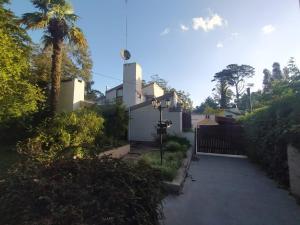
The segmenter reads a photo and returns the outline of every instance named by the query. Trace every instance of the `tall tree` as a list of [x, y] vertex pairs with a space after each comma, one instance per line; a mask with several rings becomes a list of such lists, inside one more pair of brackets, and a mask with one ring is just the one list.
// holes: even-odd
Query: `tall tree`
[[235, 90], [236, 103], [239, 108], [240, 106], [240, 98], [243, 93], [244, 93], [245, 89], [245, 82], [247, 78], [249, 78], [253, 77], [255, 73], [255, 69], [251, 66], [247, 65], [243, 65], [231, 64], [232, 65], [228, 65], [226, 69], [228, 71], [229, 75], [229, 84], [233, 86], [234, 86]]
[[286, 66], [289, 76], [289, 77], [293, 78], [300, 77], [300, 71], [296, 64], [295, 58], [293, 57], [291, 57], [288, 63], [287, 68]]
[[80, 28], [76, 27], [75, 24], [78, 18], [78, 17], [74, 12], [72, 5], [68, 1], [64, 0], [31, 0], [32, 3], [39, 11], [31, 13], [27, 13], [22, 16], [21, 22], [25, 25], [27, 29], [44, 29], [43, 44], [47, 47], [51, 46], [52, 48], [51, 84], [50, 106], [53, 116], [57, 110], [57, 106], [60, 92], [60, 85], [61, 79], [63, 47], [65, 40], [68, 40], [69, 44], [70, 45], [86, 47], [87, 43], [85, 38]]
[[281, 67], [279, 63], [277, 62], [275, 62], [272, 67], [273, 67], [272, 72], [272, 80], [282, 80], [284, 78], [283, 73], [281, 69]]
[[14, 119], [28, 115], [37, 111], [40, 102], [43, 101], [43, 94], [39, 88], [30, 82], [30, 65], [29, 60], [31, 52], [30, 45], [30, 39], [25, 30], [18, 25], [18, 21], [15, 15], [10, 10], [6, 9], [4, 4], [9, 2], [4, 0], [0, 0], [0, 56], [0, 123], [4, 123]]
[[230, 83], [231, 73], [227, 70], [226, 69], [214, 75], [214, 77], [213, 82], [217, 82], [216, 86], [217, 87], [212, 90], [215, 91], [215, 99], [219, 102], [220, 108], [224, 109], [228, 107], [233, 95], [232, 91], [230, 89]]
[[263, 90], [265, 93], [270, 91], [271, 87], [271, 80], [272, 76], [271, 72], [267, 69], [264, 69], [263, 72], [264, 76], [263, 81]]
[[[88, 49], [84, 48], [75, 48], [71, 46], [64, 45], [63, 49], [62, 58], [62, 66], [61, 79], [78, 78], [82, 79], [87, 83], [91, 81], [92, 75], [92, 61]], [[51, 62], [52, 48], [43, 49], [38, 46], [36, 46], [33, 53], [31, 57], [31, 66], [32, 74], [34, 75], [33, 79], [43, 88], [47, 90], [51, 81]]]

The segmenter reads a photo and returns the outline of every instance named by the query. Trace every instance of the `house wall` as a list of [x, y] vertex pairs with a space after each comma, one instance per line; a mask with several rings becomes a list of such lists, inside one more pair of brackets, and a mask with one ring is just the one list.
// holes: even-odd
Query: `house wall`
[[[129, 141], [154, 141], [157, 134], [156, 128], [159, 118], [159, 110], [153, 108], [151, 104], [142, 107], [129, 112], [130, 113], [129, 132]], [[164, 109], [163, 114], [163, 120], [171, 120], [173, 124], [167, 131], [170, 134], [175, 134], [180, 135], [182, 132], [182, 112], [177, 111], [171, 112], [167, 109]]]
[[80, 108], [80, 101], [84, 101], [85, 87], [85, 82], [77, 79], [75, 79], [68, 81], [64, 81], [61, 83], [61, 87], [60, 94], [58, 102], [58, 112], [70, 112], [74, 110], [76, 110]]
[[[204, 114], [197, 114], [193, 113], [192, 116], [192, 126], [193, 128], [197, 128], [198, 123], [201, 121], [206, 119], [206, 115]], [[209, 119], [213, 121], [215, 121], [216, 116], [214, 115], [209, 115]]]
[[112, 103], [115, 102], [116, 96], [117, 92], [116, 94], [117, 90], [115, 88], [114, 90], [107, 92], [106, 93], [106, 100], [108, 103]]
[[143, 94], [147, 96], [159, 97], [164, 95], [164, 91], [160, 86], [155, 83], [153, 83], [143, 88]]
[[123, 101], [124, 105], [128, 107], [139, 104], [143, 101], [142, 90], [142, 69], [140, 65], [136, 63], [132, 63], [128, 64], [124, 64], [123, 75]]

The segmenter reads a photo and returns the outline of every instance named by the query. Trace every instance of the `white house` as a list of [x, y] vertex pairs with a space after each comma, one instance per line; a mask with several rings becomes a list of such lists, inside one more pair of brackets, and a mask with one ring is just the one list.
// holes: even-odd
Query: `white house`
[[153, 141], [156, 135], [156, 128], [159, 118], [159, 110], [152, 108], [152, 99], [156, 98], [162, 102], [163, 105], [166, 100], [171, 100], [170, 108], [163, 110], [163, 120], [171, 120], [173, 124], [168, 130], [169, 133], [181, 135], [182, 131], [182, 111], [178, 104], [179, 100], [175, 92], [168, 93], [164, 93], [164, 91], [159, 85], [154, 82], [148, 84], [144, 86], [142, 84], [142, 69], [140, 65], [136, 63], [130, 63], [128, 64], [124, 64], [123, 71], [123, 84], [117, 86], [111, 89], [106, 91], [105, 100], [103, 101], [107, 104], [115, 103], [116, 101], [121, 102], [128, 108], [130, 123], [129, 121], [128, 139], [131, 141], [142, 141], [148, 142]]
[[127, 64], [124, 64], [123, 71], [123, 83], [113, 88], [106, 91], [105, 98], [103, 103], [108, 104], [112, 104], [118, 101], [123, 103], [126, 107], [130, 107], [146, 101], [151, 99], [154, 97], [159, 97], [164, 95], [164, 90], [158, 85], [154, 82], [149, 84], [145, 86], [142, 85], [142, 69], [140, 65], [136, 63], [131, 63]]
[[[128, 64], [124, 64], [123, 71], [123, 84], [117, 86], [111, 89], [106, 91], [105, 96], [100, 104], [112, 104], [119, 102], [125, 105], [128, 110], [129, 116], [129, 124], [128, 137], [129, 141], [135, 141], [148, 142], [153, 141], [156, 135], [156, 126], [159, 120], [159, 110], [152, 107], [152, 99], [156, 98], [163, 103], [168, 99], [171, 103], [170, 107], [163, 110], [163, 120], [171, 120], [173, 124], [168, 130], [168, 133], [180, 135], [182, 132], [182, 110], [179, 103], [180, 100], [175, 92], [165, 93], [163, 89], [154, 82], [143, 86], [142, 83], [142, 69], [140, 65], [136, 63], [130, 63]], [[72, 111], [82, 107], [91, 105], [96, 103], [84, 101], [85, 87], [84, 81], [76, 79], [63, 81], [61, 85], [61, 90], [58, 107], [60, 112], [65, 111]]]

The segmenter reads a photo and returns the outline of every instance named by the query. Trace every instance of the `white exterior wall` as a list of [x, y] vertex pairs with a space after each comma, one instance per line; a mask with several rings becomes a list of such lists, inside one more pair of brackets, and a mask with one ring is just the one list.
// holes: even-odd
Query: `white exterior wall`
[[[151, 104], [146, 106], [136, 109], [130, 112], [129, 131], [129, 140], [132, 141], [149, 141], [149, 142], [153, 141], [157, 135], [156, 126], [159, 120], [159, 110], [153, 108]], [[164, 109], [162, 115], [163, 115], [162, 120], [171, 120], [173, 124], [167, 131], [170, 134], [182, 135], [182, 112], [169, 112], [169, 109]]]
[[74, 80], [63, 82], [61, 83], [61, 87], [59, 99], [58, 104], [58, 112], [70, 112], [74, 110], [76, 110], [80, 108], [80, 101], [84, 101], [85, 87], [85, 82], [77, 79], [78, 78], [72, 79]]
[[123, 101], [124, 105], [128, 107], [136, 105], [142, 102], [143, 101], [142, 90], [142, 69], [140, 65], [136, 63], [131, 63], [129, 64], [124, 64], [123, 75]]
[[154, 83], [150, 85], [149, 85], [144, 88], [143, 89], [143, 94], [149, 96], [159, 97], [164, 95], [164, 91], [160, 86], [155, 83]]
[[117, 95], [116, 90], [111, 90], [113, 91], [106, 92], [106, 100], [109, 104], [110, 103], [114, 102], [116, 98], [116, 93]]

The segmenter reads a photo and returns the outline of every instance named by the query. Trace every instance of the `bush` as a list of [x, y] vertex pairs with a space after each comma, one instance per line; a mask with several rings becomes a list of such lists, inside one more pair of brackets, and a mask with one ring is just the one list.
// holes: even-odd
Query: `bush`
[[185, 152], [187, 150], [187, 146], [185, 145], [181, 145], [180, 143], [173, 141], [168, 141], [165, 146], [165, 151], [172, 152], [176, 152], [180, 151]]
[[159, 225], [158, 219], [161, 215], [162, 185], [161, 173], [157, 170], [152, 169], [145, 164], [141, 163], [131, 165], [119, 160], [105, 158], [100, 160], [93, 159], [57, 161], [45, 167], [39, 164], [23, 165], [18, 168], [5, 182], [0, 182], [0, 224], [13, 225], [25, 224], [28, 225], [45, 224], [96, 225]]
[[49, 162], [56, 159], [63, 158], [71, 158], [75, 157], [82, 158], [94, 154], [96, 137], [102, 134], [104, 120], [95, 113], [95, 112], [87, 110], [81, 110], [68, 113], [63, 113], [56, 116], [52, 119], [48, 119], [41, 124], [37, 129], [36, 134], [33, 138], [30, 138], [25, 141], [18, 144], [17, 148], [20, 153], [42, 162]]
[[186, 157], [186, 153], [181, 151], [175, 152], [165, 152], [163, 156], [163, 164], [161, 165], [160, 151], [156, 151], [154, 152], [150, 152], [144, 155], [143, 155], [141, 160], [148, 164], [152, 167], [161, 171], [164, 180], [171, 181], [176, 177], [178, 169], [180, 168], [182, 164], [182, 160]]
[[289, 184], [288, 166], [287, 159], [287, 145], [291, 143], [296, 146], [299, 146], [300, 128], [300, 108], [299, 95], [287, 96], [275, 101], [269, 106], [256, 111], [253, 113], [248, 115], [241, 119], [245, 129], [247, 144], [247, 151], [250, 158], [261, 165], [266, 170], [269, 175], [283, 185], [288, 186]]
[[[105, 121], [104, 124], [104, 128], [105, 126], [104, 132], [105, 136], [109, 138], [113, 138], [115, 141], [118, 140], [127, 140], [128, 123], [129, 121], [128, 113], [123, 105], [119, 104], [114, 105], [96, 106], [94, 109], [97, 113], [103, 117]], [[100, 137], [99, 141], [100, 145], [102, 141]]]
[[179, 143], [180, 145], [184, 145], [188, 148], [191, 147], [191, 143], [190, 142], [187, 138], [183, 137], [181, 137], [173, 135], [168, 135], [166, 139], [168, 141], [173, 141]]

